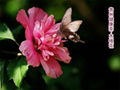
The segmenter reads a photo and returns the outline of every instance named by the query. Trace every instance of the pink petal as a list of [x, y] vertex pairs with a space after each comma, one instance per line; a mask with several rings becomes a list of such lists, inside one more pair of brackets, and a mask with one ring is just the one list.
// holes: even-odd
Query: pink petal
[[33, 39], [32, 29], [31, 31], [30, 29], [27, 25], [25, 32], [25, 35], [26, 39], [32, 41]]
[[53, 51], [56, 56], [58, 59], [58, 60], [62, 61], [66, 63], [69, 63], [71, 61], [71, 57], [69, 55], [68, 49], [65, 47], [56, 47]]
[[42, 50], [42, 55], [44, 60], [46, 61], [50, 58], [49, 57], [48, 53], [46, 53], [46, 50]]
[[46, 50], [42, 50], [42, 55], [44, 60], [46, 61], [51, 57], [49, 56], [54, 56], [54, 53], [50, 51]]
[[31, 8], [28, 10], [30, 22], [31, 27], [35, 26], [34, 25], [34, 23], [36, 20], [41, 21], [44, 17], [45, 15], [46, 17], [47, 13], [43, 11], [43, 10], [39, 8], [34, 7], [32, 8]]
[[44, 39], [43, 43], [47, 44], [52, 42], [53, 38], [49, 35], [46, 34], [44, 37]]
[[59, 64], [54, 58], [50, 57], [51, 58], [47, 61], [41, 60], [41, 63], [47, 75], [52, 78], [56, 78], [62, 74], [63, 73], [61, 69], [61, 66]]
[[53, 56], [54, 56], [54, 53], [50, 51], [46, 50], [45, 50], [48, 55]]
[[48, 17], [48, 15], [45, 15], [43, 19], [40, 21], [43, 23], [45, 23]]
[[33, 32], [34, 38], [40, 38], [40, 32], [42, 31], [40, 31], [42, 28], [42, 26], [41, 26], [39, 21], [36, 21], [35, 24]]
[[25, 12], [24, 10], [20, 10], [17, 15], [16, 20], [19, 22], [25, 27], [27, 26], [29, 21], [28, 22], [28, 17]]
[[26, 40], [22, 42], [19, 48], [19, 49], [22, 53], [25, 57], [26, 56], [28, 64], [34, 66], [39, 66], [40, 64], [40, 58], [41, 58], [39, 54], [35, 51], [34, 47], [31, 41], [27, 40]]
[[48, 30], [47, 33], [48, 34], [52, 34], [58, 32], [59, 29], [60, 31], [60, 27], [61, 23], [58, 23], [54, 25], [51, 27], [52, 28]]
[[53, 15], [52, 15], [48, 17], [45, 23], [45, 33], [47, 31], [55, 24], [55, 20]]

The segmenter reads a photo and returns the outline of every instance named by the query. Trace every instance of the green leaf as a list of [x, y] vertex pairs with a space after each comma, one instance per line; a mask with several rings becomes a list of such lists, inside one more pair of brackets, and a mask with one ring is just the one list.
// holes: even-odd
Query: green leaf
[[0, 40], [9, 39], [10, 39], [16, 42], [11, 31], [10, 30], [7, 26], [8, 25], [3, 24], [0, 24]]
[[4, 69], [5, 61], [0, 60], [0, 88], [2, 88], [3, 81], [4, 77]]
[[22, 58], [19, 58], [13, 61], [8, 65], [7, 69], [8, 75], [11, 80], [12, 78], [14, 82], [17, 87], [20, 87], [22, 80], [25, 76], [27, 71], [28, 71], [28, 64], [26, 62], [25, 57], [20, 57]]

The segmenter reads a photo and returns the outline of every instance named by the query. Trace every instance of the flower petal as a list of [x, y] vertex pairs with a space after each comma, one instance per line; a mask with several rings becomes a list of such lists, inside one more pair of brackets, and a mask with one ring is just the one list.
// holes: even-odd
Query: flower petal
[[41, 60], [41, 63], [47, 75], [52, 78], [56, 78], [62, 74], [63, 73], [61, 69], [61, 66], [59, 64], [54, 58], [50, 57], [51, 58], [47, 61]]
[[47, 14], [47, 13], [43, 11], [43, 10], [39, 8], [33, 7], [34, 8], [30, 8], [28, 11], [30, 21], [30, 25], [33, 29], [34, 25], [34, 23], [36, 20], [41, 21]]
[[29, 21], [28, 22], [28, 17], [25, 12], [26, 11], [22, 9], [22, 10], [19, 11], [17, 15], [16, 20], [19, 22], [25, 27], [27, 26]]
[[28, 26], [27, 26], [25, 31], [25, 35], [26, 39], [32, 41], [33, 40], [33, 36], [32, 32]]
[[42, 55], [44, 60], [47, 61], [49, 58], [50, 57], [48, 53], [46, 53], [46, 50], [42, 50]]
[[33, 45], [31, 41], [27, 40], [26, 40], [22, 42], [19, 48], [19, 49], [22, 53], [25, 57], [26, 56], [28, 64], [34, 66], [39, 66], [40, 64], [40, 56], [35, 50]]
[[58, 60], [63, 61], [65, 63], [69, 63], [71, 61], [71, 57], [69, 55], [68, 49], [65, 47], [56, 47], [53, 51]]
[[43, 58], [45, 61], [49, 60], [50, 55], [51, 56], [54, 56], [54, 53], [48, 50], [42, 50], [42, 54]]
[[60, 30], [60, 27], [61, 23], [58, 23], [54, 25], [50, 28], [52, 29], [50, 29], [45, 33], [48, 34], [53, 34], [59, 31], [57, 30]]
[[45, 32], [49, 30], [55, 23], [55, 20], [53, 15], [52, 15], [48, 17], [45, 23], [45, 31], [44, 29]]
[[40, 32], [42, 31], [40, 31], [42, 28], [42, 26], [41, 26], [39, 21], [36, 21], [35, 24], [34, 28], [33, 33], [35, 39], [38, 38], [40, 38]]

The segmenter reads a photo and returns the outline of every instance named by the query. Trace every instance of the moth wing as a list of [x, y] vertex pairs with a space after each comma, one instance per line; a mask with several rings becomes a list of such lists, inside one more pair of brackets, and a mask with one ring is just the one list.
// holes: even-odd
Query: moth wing
[[72, 9], [73, 8], [68, 8], [65, 13], [62, 20], [62, 24], [65, 25], [66, 25], [71, 22]]
[[74, 32], [78, 31], [79, 28], [82, 23], [82, 20], [77, 20], [75, 21], [74, 21], [68, 24], [66, 27], [67, 28], [72, 32]]

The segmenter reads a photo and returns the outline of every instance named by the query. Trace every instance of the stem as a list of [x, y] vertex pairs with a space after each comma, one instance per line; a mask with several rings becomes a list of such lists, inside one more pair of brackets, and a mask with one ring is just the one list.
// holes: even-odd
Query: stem
[[19, 43], [14, 39], [13, 41], [19, 46]]
[[15, 42], [19, 47], [19, 42], [18, 44], [15, 40]]

